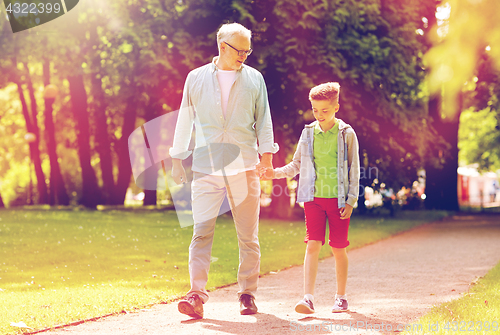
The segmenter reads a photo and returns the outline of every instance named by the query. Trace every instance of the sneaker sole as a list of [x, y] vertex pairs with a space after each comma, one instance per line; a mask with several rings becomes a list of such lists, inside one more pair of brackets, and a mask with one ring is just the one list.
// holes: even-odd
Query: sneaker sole
[[299, 304], [295, 306], [295, 310], [297, 313], [306, 314], [313, 314], [315, 311], [304, 305], [300, 304]]
[[257, 314], [257, 311], [254, 311], [250, 309], [245, 309], [239, 312], [241, 313], [239, 314], [244, 315], [248, 315]]
[[195, 312], [193, 307], [189, 302], [185, 301], [181, 301], [178, 305], [178, 309], [180, 313], [188, 315], [194, 318], [203, 318], [203, 312], [201, 315]]
[[346, 310], [332, 310], [332, 313], [336, 313], [347, 312], [350, 310], [348, 309], [344, 309]]

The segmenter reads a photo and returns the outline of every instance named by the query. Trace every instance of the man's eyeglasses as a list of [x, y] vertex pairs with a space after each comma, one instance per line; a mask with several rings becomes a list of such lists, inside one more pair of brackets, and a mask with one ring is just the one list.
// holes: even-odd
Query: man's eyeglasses
[[248, 57], [252, 52], [253, 50], [251, 48], [248, 50], [247, 51], [243, 50], [239, 50], [235, 48], [226, 42], [223, 42], [227, 45], [238, 52], [238, 56], [242, 56], [246, 54]]

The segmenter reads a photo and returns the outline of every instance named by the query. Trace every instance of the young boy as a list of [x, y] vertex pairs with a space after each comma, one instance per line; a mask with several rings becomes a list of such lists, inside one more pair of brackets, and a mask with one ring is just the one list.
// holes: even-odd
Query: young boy
[[346, 248], [349, 244], [347, 237], [350, 218], [359, 193], [359, 181], [360, 175], [358, 145], [356, 134], [350, 125], [335, 117], [339, 109], [339, 98], [340, 84], [329, 82], [317, 86], [311, 89], [309, 96], [316, 121], [304, 127], [291, 163], [283, 167], [274, 169], [268, 179], [292, 177], [300, 173], [297, 195], [297, 202], [304, 202], [306, 229], [305, 243], [307, 243], [304, 264], [304, 297], [295, 307], [296, 312], [309, 314], [314, 312], [314, 289], [318, 266], [318, 258], [321, 247], [325, 243], [326, 221], [328, 217], [329, 229], [329, 241], [335, 260], [337, 286], [334, 305], [331, 312], [341, 312], [348, 311], [348, 304], [345, 291], [348, 271], [348, 260]]

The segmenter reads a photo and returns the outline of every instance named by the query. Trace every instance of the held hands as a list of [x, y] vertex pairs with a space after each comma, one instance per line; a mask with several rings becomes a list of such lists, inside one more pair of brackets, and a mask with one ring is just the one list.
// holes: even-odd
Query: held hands
[[262, 171], [262, 173], [259, 173], [259, 176], [261, 180], [271, 180], [275, 178], [274, 168], [264, 168]]
[[185, 169], [184, 169], [182, 164], [182, 160], [178, 159], [172, 159], [172, 175], [173, 179], [176, 184], [183, 184], [187, 182], [187, 179]]
[[261, 158], [261, 162], [257, 164], [256, 169], [256, 174], [263, 180], [269, 180], [274, 178], [274, 171], [272, 163], [272, 154], [270, 153], [264, 153]]
[[346, 219], [350, 218], [351, 215], [353, 211], [353, 207], [350, 205], [346, 203], [346, 206], [344, 208], [340, 208], [340, 218], [342, 219]]

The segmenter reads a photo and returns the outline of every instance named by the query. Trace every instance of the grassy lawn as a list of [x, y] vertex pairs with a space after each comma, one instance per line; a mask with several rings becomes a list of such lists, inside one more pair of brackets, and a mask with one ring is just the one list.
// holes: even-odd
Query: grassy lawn
[[[108, 314], [143, 308], [149, 305], [171, 301], [185, 294], [189, 288], [188, 264], [188, 248], [192, 233], [192, 227], [180, 228], [175, 212], [140, 211], [136, 212], [114, 211], [57, 211], [1, 210], [0, 218], [0, 334], [20, 334], [23, 330], [10, 326], [11, 322], [25, 322], [30, 328], [39, 329]], [[303, 221], [281, 221], [261, 220], [260, 237], [262, 258], [260, 270], [263, 274], [303, 263], [305, 246], [303, 239], [305, 230]], [[354, 217], [351, 222], [350, 234], [351, 248], [359, 247], [427, 222], [441, 218], [447, 214], [443, 212], [402, 212], [395, 218], [376, 218]], [[238, 266], [238, 249], [234, 225], [230, 217], [224, 216], [217, 221], [208, 289], [213, 289], [236, 281], [236, 270]], [[330, 256], [330, 249], [325, 245], [322, 250], [321, 257]]]
[[416, 324], [421, 324], [424, 330], [428, 331], [429, 326], [431, 324], [432, 334], [455, 334], [465, 332], [469, 334], [492, 334], [500, 332], [500, 262], [483, 278], [459, 299], [444, 303], [433, 308], [430, 313], [421, 318]]

